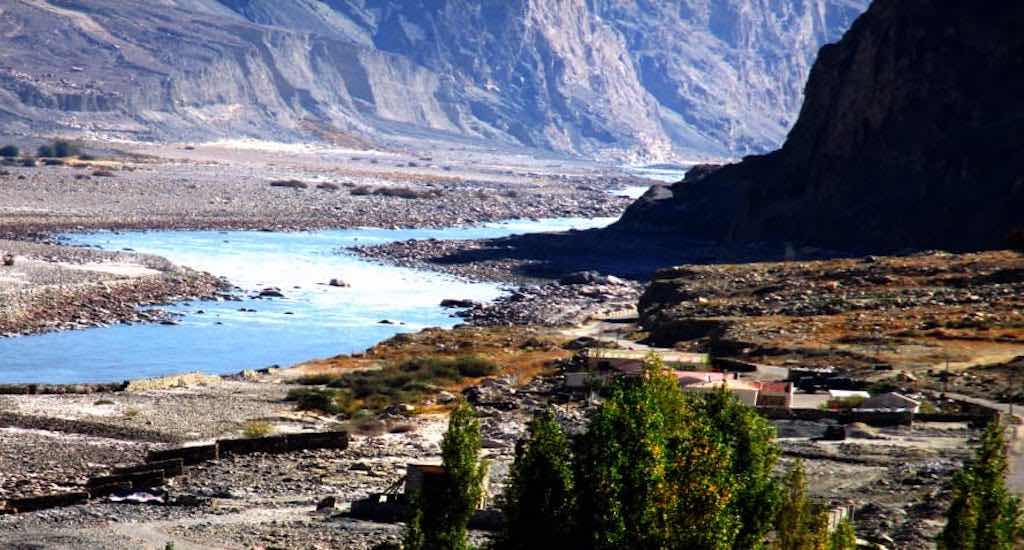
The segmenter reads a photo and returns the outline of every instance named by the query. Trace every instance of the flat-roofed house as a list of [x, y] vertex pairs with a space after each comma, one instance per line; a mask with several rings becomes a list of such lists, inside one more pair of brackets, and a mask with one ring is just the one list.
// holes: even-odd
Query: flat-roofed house
[[[627, 350], [596, 348], [586, 349], [586, 366], [590, 369], [602, 370], [607, 369], [641, 369], [652, 351], [648, 350]], [[705, 368], [710, 365], [710, 355], [702, 353], [693, 353], [673, 351], [660, 351], [652, 353], [658, 356], [665, 366], [672, 369]]]
[[760, 384], [735, 379], [722, 380], [696, 383], [690, 384], [683, 387], [683, 391], [709, 393], [718, 391], [724, 388], [734, 395], [742, 402], [747, 405], [752, 407], [756, 406], [760, 389]]
[[859, 411], [878, 410], [893, 411], [908, 411], [916, 414], [920, 408], [921, 402], [895, 392], [889, 392], [876, 395], [864, 400], [856, 409]]
[[792, 405], [793, 395], [793, 384], [789, 382], [759, 382], [760, 386], [757, 402], [757, 407], [765, 407], [786, 409], [790, 409]]

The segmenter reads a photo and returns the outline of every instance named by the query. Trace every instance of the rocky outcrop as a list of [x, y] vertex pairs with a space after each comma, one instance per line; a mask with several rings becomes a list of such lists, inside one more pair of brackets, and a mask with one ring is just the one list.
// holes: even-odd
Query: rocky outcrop
[[608, 0], [445, 0], [431, 3], [394, 0], [164, 0], [68, 0], [57, 3], [18, 1], [0, 7], [0, 120], [7, 130], [40, 132], [72, 129], [140, 138], [198, 139], [242, 135], [281, 140], [319, 138], [349, 144], [387, 141], [392, 137], [464, 138], [630, 160], [732, 156], [776, 147], [795, 117], [803, 83], [817, 48], [841, 35], [868, 0], [700, 0], [619, 2]]
[[766, 155], [749, 157], [736, 164], [693, 171], [683, 182], [649, 192], [630, 207], [614, 230], [632, 235], [642, 234], [665, 239], [703, 239], [708, 241], [806, 243], [851, 250], [896, 250], [908, 247], [957, 249], [1002, 248], [1024, 223], [1024, 123], [1024, 34], [1024, 5], [1017, 2], [993, 2], [980, 9], [977, 5], [946, 0], [877, 0], [838, 43], [823, 47], [810, 74], [800, 115], [782, 148]]

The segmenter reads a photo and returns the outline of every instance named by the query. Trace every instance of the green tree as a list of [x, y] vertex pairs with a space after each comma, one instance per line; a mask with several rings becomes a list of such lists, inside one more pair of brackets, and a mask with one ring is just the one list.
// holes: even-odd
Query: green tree
[[947, 524], [937, 539], [938, 547], [943, 550], [964, 549], [1008, 550], [1017, 546], [1024, 532], [1020, 499], [1009, 494], [1005, 486], [1005, 477], [1008, 465], [1002, 427], [998, 421], [992, 421], [983, 433], [974, 457], [953, 478], [953, 498], [947, 514]]
[[64, 158], [74, 156], [79, 153], [79, 148], [75, 144], [65, 140], [57, 140], [52, 143], [53, 156], [59, 158]]
[[20, 150], [17, 146], [11, 145], [6, 145], [0, 148], [0, 157], [7, 158], [17, 158], [20, 154]]
[[780, 498], [778, 481], [773, 477], [773, 470], [778, 460], [780, 452], [775, 440], [776, 432], [774, 425], [741, 402], [727, 390], [723, 389], [695, 400], [694, 406], [698, 415], [706, 419], [711, 428], [710, 434], [718, 443], [731, 449], [731, 472], [735, 482], [735, 492], [730, 501], [729, 512], [739, 523], [740, 529], [732, 546], [736, 550], [749, 550], [762, 548], [767, 534], [773, 529], [776, 512]]
[[653, 357], [641, 377], [616, 383], [608, 400], [596, 411], [576, 448], [577, 518], [580, 536], [579, 546], [590, 548], [665, 548], [730, 549], [740, 528], [739, 521], [728, 509], [737, 484], [731, 472], [732, 450], [716, 433], [716, 428], [683, 393], [675, 378]]
[[777, 539], [776, 548], [780, 550], [825, 550], [828, 544], [827, 517], [823, 511], [816, 509], [807, 496], [806, 479], [802, 461], [797, 460], [784, 476], [782, 496], [777, 515], [776, 530]]
[[565, 550], [572, 546], [575, 520], [575, 501], [571, 446], [568, 438], [550, 410], [536, 416], [529, 425], [529, 437], [517, 446], [515, 461], [511, 469], [509, 486], [506, 490], [502, 507], [506, 524], [494, 547], [504, 550], [531, 550], [550, 547]]
[[852, 522], [844, 518], [837, 526], [831, 535], [830, 540], [830, 550], [856, 550], [857, 545], [856, 536]]
[[53, 147], [49, 145], [43, 145], [38, 148], [37, 152], [37, 156], [43, 158], [50, 158], [55, 157]]
[[472, 407], [463, 401], [451, 412], [448, 429], [441, 443], [442, 458], [445, 475], [437, 480], [425, 481], [421, 492], [413, 496], [412, 509], [404, 537], [406, 550], [468, 550], [467, 526], [482, 497], [482, 483], [488, 465], [479, 459], [481, 440], [479, 422]]

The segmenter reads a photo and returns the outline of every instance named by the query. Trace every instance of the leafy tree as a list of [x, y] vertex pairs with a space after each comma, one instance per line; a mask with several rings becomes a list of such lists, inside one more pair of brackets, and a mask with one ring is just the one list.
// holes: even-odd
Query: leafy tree
[[711, 428], [710, 434], [718, 443], [731, 449], [731, 473], [735, 481], [735, 492], [730, 501], [728, 513], [739, 522], [740, 529], [732, 546], [737, 550], [748, 550], [762, 548], [766, 534], [772, 530], [780, 496], [778, 482], [773, 476], [773, 469], [779, 458], [779, 448], [774, 442], [776, 431], [773, 425], [726, 390], [722, 389], [696, 400], [694, 405], [698, 414], [706, 419]]
[[7, 158], [17, 158], [20, 154], [20, 150], [17, 146], [11, 145], [6, 145], [0, 148], [0, 157]]
[[822, 511], [815, 508], [808, 498], [806, 488], [806, 478], [802, 461], [798, 460], [787, 472], [783, 481], [783, 493], [778, 512], [776, 528], [778, 550], [825, 550], [828, 544], [827, 517]]
[[51, 158], [55, 156], [55, 154], [52, 146], [48, 145], [43, 145], [38, 148], [37, 153], [37, 157], [47, 158]]
[[503, 505], [505, 526], [494, 547], [503, 550], [531, 550], [550, 547], [566, 550], [572, 546], [575, 520], [575, 502], [571, 447], [569, 440], [550, 410], [535, 417], [529, 427], [529, 438], [517, 446], [516, 457], [510, 473], [510, 482], [505, 494]]
[[732, 449], [715, 433], [716, 429], [682, 392], [675, 379], [656, 358], [651, 358], [641, 377], [613, 385], [611, 397], [596, 411], [577, 446], [575, 465], [580, 546], [590, 548], [731, 548], [740, 528], [739, 519], [729, 513], [730, 500], [735, 494], [736, 482], [731, 472]]
[[978, 549], [1007, 550], [1016, 547], [1024, 533], [1020, 500], [1008, 493], [1004, 484], [1007, 467], [1006, 447], [1001, 425], [996, 421], [992, 421], [982, 435], [974, 458], [953, 478], [953, 498], [947, 514], [947, 524], [937, 539], [938, 547], [943, 550], [963, 549], [968, 550]]
[[446, 474], [438, 480], [426, 480], [420, 493], [413, 497], [412, 513], [407, 525], [404, 537], [407, 550], [468, 550], [467, 526], [482, 497], [482, 483], [488, 465], [479, 459], [481, 444], [480, 427], [475, 412], [471, 406], [463, 401], [450, 415], [448, 429], [441, 443], [443, 466]]
[[840, 521], [836, 528], [831, 535], [830, 540], [830, 550], [856, 550], [857, 545], [856, 536], [852, 522], [846, 519]]
[[78, 146], [68, 141], [61, 140], [54, 141], [52, 146], [53, 152], [53, 156], [59, 158], [64, 158], [74, 156], [78, 154], [79, 150]]

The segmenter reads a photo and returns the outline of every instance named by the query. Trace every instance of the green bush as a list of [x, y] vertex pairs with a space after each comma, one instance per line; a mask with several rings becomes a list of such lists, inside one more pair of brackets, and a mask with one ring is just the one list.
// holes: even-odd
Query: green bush
[[53, 156], [59, 158], [63, 158], [75, 156], [79, 154], [79, 147], [71, 142], [63, 140], [55, 140], [52, 145], [53, 151]]
[[500, 367], [492, 361], [477, 356], [437, 357], [432, 356], [412, 359], [397, 365], [388, 365], [381, 369], [351, 372], [329, 379], [325, 376], [313, 376], [300, 379], [299, 383], [319, 385], [326, 382], [329, 388], [347, 390], [353, 398], [362, 400], [367, 408], [381, 410], [395, 403], [418, 401], [436, 390], [437, 385], [457, 383], [465, 378], [492, 375], [500, 371]]
[[285, 400], [295, 402], [297, 410], [319, 411], [324, 413], [338, 415], [350, 419], [360, 408], [359, 403], [355, 401], [349, 392], [342, 390], [315, 388], [297, 388], [289, 391]]
[[20, 156], [20, 150], [17, 146], [11, 145], [6, 145], [0, 148], [0, 157], [7, 158], [15, 158]]
[[65, 158], [78, 155], [80, 151], [78, 146], [71, 142], [64, 140], [56, 140], [50, 144], [40, 146], [37, 151], [37, 156], [44, 158]]

